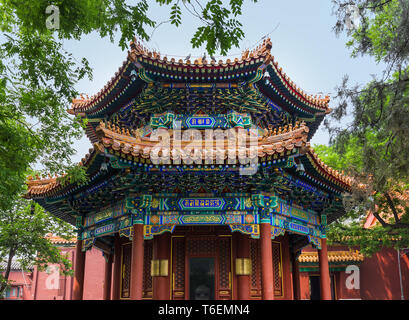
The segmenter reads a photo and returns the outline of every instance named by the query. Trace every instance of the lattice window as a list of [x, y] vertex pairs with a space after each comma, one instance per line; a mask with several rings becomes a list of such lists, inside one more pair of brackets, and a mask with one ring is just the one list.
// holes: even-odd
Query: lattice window
[[230, 274], [230, 259], [231, 261], [230, 252], [230, 238], [219, 238], [219, 289], [230, 289], [230, 278], [229, 280]]
[[153, 240], [145, 240], [144, 243], [144, 259], [143, 280], [143, 298], [152, 298], [152, 279], [150, 271], [152, 257], [153, 255]]
[[122, 247], [122, 272], [121, 276], [122, 280], [121, 285], [121, 298], [129, 298], [130, 296], [130, 289], [131, 267], [132, 246], [131, 244], [127, 244]]
[[260, 260], [261, 262], [260, 255], [260, 249], [259, 240], [254, 239], [250, 239], [250, 256], [252, 263], [251, 285], [251, 288], [252, 296], [257, 296], [261, 295], [261, 277]]
[[213, 254], [216, 250], [216, 239], [211, 239], [204, 237], [200, 237], [202, 238], [195, 238], [189, 239], [187, 247], [188, 254], [191, 256], [209, 254]]
[[173, 257], [174, 261], [174, 290], [179, 290], [184, 291], [185, 287], [185, 239], [183, 238], [175, 238], [173, 239], [174, 253]]
[[272, 245], [273, 268], [274, 272], [273, 274], [274, 280], [274, 292], [275, 296], [281, 296], [283, 295], [282, 286], [282, 265], [281, 248], [281, 244], [277, 242], [273, 242]]
[[[257, 297], [261, 296], [262, 289], [261, 286], [261, 254], [260, 241], [255, 239], [250, 239], [250, 255], [252, 262], [251, 287], [251, 297]], [[281, 243], [277, 242], [272, 242], [272, 252], [274, 275], [273, 273], [274, 285], [274, 292], [275, 296], [283, 296], [282, 271]]]

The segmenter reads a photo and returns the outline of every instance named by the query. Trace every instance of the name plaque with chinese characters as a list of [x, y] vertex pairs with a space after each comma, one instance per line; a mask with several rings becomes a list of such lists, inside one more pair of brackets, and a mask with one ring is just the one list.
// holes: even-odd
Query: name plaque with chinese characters
[[200, 117], [194, 116], [196, 117], [189, 117], [186, 122], [189, 128], [213, 128], [214, 125], [216, 121], [215, 120], [213, 117]]
[[202, 198], [204, 199], [196, 198], [183, 198], [179, 200], [179, 205], [182, 211], [183, 210], [222, 210], [222, 209], [225, 204], [225, 200], [221, 198]]
[[116, 230], [115, 229], [116, 224], [114, 222], [113, 224], [109, 224], [95, 229], [94, 232], [94, 236], [100, 236], [104, 234], [110, 233]]

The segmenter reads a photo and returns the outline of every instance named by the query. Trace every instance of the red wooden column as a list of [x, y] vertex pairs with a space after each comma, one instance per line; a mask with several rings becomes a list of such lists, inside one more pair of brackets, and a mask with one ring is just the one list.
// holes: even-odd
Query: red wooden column
[[260, 235], [261, 255], [262, 287], [262, 296], [263, 300], [274, 300], [274, 286], [273, 267], [272, 254], [271, 231], [271, 223], [260, 223]]
[[118, 234], [117, 233], [115, 237], [114, 252], [114, 268], [113, 275], [112, 300], [119, 300], [120, 298], [120, 292], [121, 270], [121, 251], [120, 238]]
[[[238, 300], [250, 300], [250, 275], [237, 275], [237, 296]], [[237, 258], [250, 259], [250, 244], [249, 237], [243, 234], [238, 233], [237, 250]]]
[[153, 260], [167, 260], [168, 263], [167, 276], [162, 275], [160, 276], [153, 276], [153, 300], [170, 300], [170, 276], [169, 272], [170, 262], [170, 248], [171, 234], [167, 232], [166, 233], [154, 237], [153, 242]]
[[331, 294], [331, 287], [330, 282], [329, 267], [327, 249], [326, 239], [321, 239], [321, 250], [318, 250], [319, 261], [320, 275], [320, 284], [321, 300], [330, 300], [332, 299]]
[[142, 300], [143, 294], [143, 277], [144, 255], [144, 228], [143, 224], [135, 224], [133, 227], [132, 255], [131, 266], [131, 275], [130, 296], [131, 300]]
[[111, 253], [112, 254], [108, 254], [107, 259], [105, 263], [104, 279], [104, 283], [103, 300], [111, 300], [111, 288], [112, 272], [113, 254]]
[[301, 298], [300, 276], [299, 269], [299, 263], [296, 252], [293, 252], [292, 255], [292, 270], [293, 288], [294, 300], [300, 300]]
[[73, 282], [73, 294], [72, 299], [75, 300], [82, 300], [83, 298], [84, 280], [85, 268], [85, 264], [86, 252], [82, 252], [82, 242], [81, 240], [77, 240], [76, 246], [75, 257], [75, 268]]

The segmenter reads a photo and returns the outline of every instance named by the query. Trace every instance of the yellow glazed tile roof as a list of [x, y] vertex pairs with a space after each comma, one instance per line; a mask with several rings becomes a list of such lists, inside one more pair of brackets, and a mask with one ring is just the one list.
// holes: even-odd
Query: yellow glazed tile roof
[[177, 61], [173, 58], [168, 58], [167, 56], [163, 56], [158, 52], [151, 52], [134, 39], [131, 43], [127, 58], [115, 74], [99, 93], [90, 97], [82, 95], [78, 98], [73, 99], [72, 108], [68, 112], [72, 114], [78, 114], [87, 111], [108, 96], [115, 88], [118, 82], [122, 79], [127, 68], [131, 64], [143, 62], [170, 72], [185, 69], [189, 70], [194, 69], [204, 69], [206, 70], [213, 69], [220, 72], [228, 71], [228, 69], [242, 71], [243, 67], [259, 63], [266, 65], [270, 65], [285, 87], [307, 105], [314, 107], [320, 110], [330, 111], [329, 106], [329, 95], [323, 98], [311, 95], [306, 93], [295, 84], [279, 66], [273, 55], [271, 55], [272, 43], [270, 39], [263, 40], [263, 43], [251, 51], [247, 50], [242, 53], [241, 58], [223, 60], [215, 61], [216, 60], [208, 61], [206, 59], [198, 58], [193, 61], [180, 59]]
[[71, 238], [73, 239], [67, 240], [62, 238], [54, 235], [53, 235], [50, 234], [45, 237], [50, 240], [52, 244], [75, 244], [77, 240], [76, 237]]
[[[351, 251], [329, 251], [328, 254], [328, 260], [330, 263], [333, 262], [360, 262], [364, 260], [364, 256], [357, 250], [355, 251], [349, 250]], [[302, 252], [298, 259], [300, 263], [318, 263], [318, 252]]]

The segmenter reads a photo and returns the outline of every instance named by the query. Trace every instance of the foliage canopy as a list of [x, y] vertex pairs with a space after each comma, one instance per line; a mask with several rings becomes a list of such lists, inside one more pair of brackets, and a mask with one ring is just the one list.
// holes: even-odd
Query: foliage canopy
[[[63, 271], [68, 269], [67, 260], [57, 254], [56, 250], [44, 236], [50, 232], [61, 234], [72, 230], [69, 226], [49, 215], [35, 204], [33, 213], [29, 203], [19, 197], [24, 193], [26, 177], [38, 162], [42, 165], [42, 173], [66, 175], [63, 181], [84, 182], [87, 178], [84, 168], [72, 164], [71, 157], [75, 152], [72, 142], [82, 136], [85, 121], [69, 116], [66, 110], [78, 93], [75, 88], [76, 83], [85, 77], [92, 79], [92, 71], [86, 59], [77, 59], [62, 47], [63, 41], [69, 39], [79, 40], [85, 35], [95, 32], [102, 38], [107, 37], [113, 42], [116, 35], [120, 35], [119, 44], [124, 50], [135, 36], [143, 40], [149, 40], [148, 30], [163, 24], [149, 18], [149, 8], [153, 1], [91, 0], [18, 0], [0, 0], [0, 89], [0, 258], [10, 262], [17, 255], [25, 264], [35, 256], [38, 266], [50, 262], [64, 265]], [[199, 1], [187, 0], [155, 0], [156, 4], [169, 7], [169, 22], [177, 26], [182, 23], [182, 8], [197, 17], [200, 24], [191, 42], [194, 47], [205, 46], [210, 55], [219, 50], [223, 55], [233, 46], [237, 46], [244, 35], [239, 18], [245, 0], [231, 0], [227, 3], [217, 0], [207, 0], [203, 6]], [[5, 289], [2, 282], [0, 292]], [[5, 278], [7, 282], [8, 270]]]

